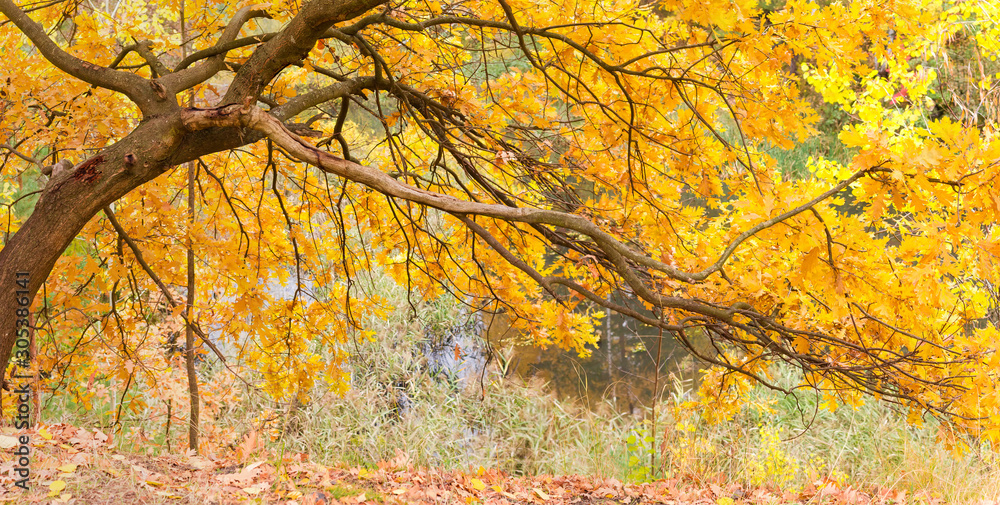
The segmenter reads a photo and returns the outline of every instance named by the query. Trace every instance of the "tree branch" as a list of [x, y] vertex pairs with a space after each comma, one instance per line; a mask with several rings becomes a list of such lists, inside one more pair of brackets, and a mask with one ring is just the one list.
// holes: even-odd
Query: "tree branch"
[[562, 302], [562, 298], [555, 292], [547, 279], [523, 260], [512, 253], [505, 247], [488, 231], [477, 223], [465, 215], [459, 214], [455, 216], [469, 228], [483, 239], [493, 249], [503, 257], [506, 261], [524, 272], [543, 288], [556, 300]]
[[8, 152], [25, 161], [37, 165], [40, 169], [45, 165], [42, 161], [38, 159], [23, 153], [17, 150], [15, 146], [12, 146], [8, 144], [3, 144], [5, 145], [0, 145], [0, 149], [4, 149], [8, 151]]
[[[142, 269], [158, 287], [172, 308], [182, 307], [183, 305], [176, 301], [165, 284], [146, 262], [138, 246], [119, 223], [110, 207], [104, 206], [103, 211], [116, 232], [128, 246]], [[197, 323], [192, 323], [185, 312], [180, 312], [181, 316], [185, 322], [213, 352], [228, 369], [244, 382], [248, 384], [236, 371], [231, 368], [221, 350], [210, 340]]]
[[185, 69], [197, 61], [213, 56], [225, 53], [231, 50], [268, 41], [276, 35], [276, 33], [267, 33], [263, 34], [245, 37], [231, 41], [223, 44], [221, 39], [212, 47], [195, 52], [185, 58], [174, 67], [174, 72], [178, 72]]
[[269, 113], [283, 121], [287, 120], [312, 107], [339, 98], [343, 98], [359, 92], [364, 89], [373, 89], [377, 86], [375, 77], [358, 77], [346, 81], [334, 83], [324, 87], [295, 97], [269, 111]]
[[688, 280], [690, 275], [636, 252], [586, 218], [574, 214], [544, 209], [517, 207], [466, 201], [406, 184], [379, 170], [336, 157], [314, 147], [292, 133], [276, 118], [256, 107], [235, 104], [215, 109], [185, 109], [182, 114], [182, 123], [191, 132], [216, 127], [231, 127], [250, 128], [261, 132], [296, 159], [313, 165], [328, 173], [365, 185], [388, 196], [407, 200], [457, 215], [478, 215], [528, 224], [539, 224], [567, 228], [590, 237], [608, 257], [618, 272], [639, 296], [658, 306], [688, 310], [728, 322], [732, 321], [733, 311], [674, 296], [662, 296], [652, 292], [641, 280], [627, 260], [649, 265], [678, 280]]
[[319, 39], [326, 36], [328, 28], [336, 23], [354, 18], [387, 1], [388, 0], [314, 0], [305, 3], [299, 13], [275, 36], [256, 49], [249, 59], [241, 66], [221, 102], [222, 104], [243, 103], [246, 99], [255, 100], [278, 73], [288, 66], [303, 60]]
[[[140, 55], [149, 65], [153, 73], [154, 78], [168, 74], [169, 70], [152, 51], [152, 42], [148, 41], [143, 41], [136, 43], [132, 49]], [[126, 54], [124, 50], [122, 54]]]
[[700, 272], [687, 275], [687, 281], [699, 281], [720, 270], [731, 255], [744, 241], [761, 231], [812, 208], [819, 203], [835, 195], [866, 174], [879, 167], [875, 166], [859, 170], [851, 176], [808, 202], [772, 218], [761, 222], [740, 234], [730, 244], [713, 264]]
[[161, 83], [171, 94], [175, 94], [205, 81], [225, 68], [225, 57], [227, 49], [221, 49], [234, 41], [242, 28], [249, 20], [262, 17], [270, 18], [266, 11], [245, 7], [239, 10], [229, 22], [214, 47], [219, 48], [217, 53], [211, 56], [205, 61], [194, 67], [184, 68], [178, 65], [182, 70], [166, 75], [159, 79]]
[[100, 66], [78, 58], [65, 51], [49, 38], [42, 27], [31, 19], [10, 0], [0, 0], [0, 11], [8, 17], [50, 63], [70, 75], [95, 86], [119, 92], [125, 95], [137, 105], [145, 115], [153, 113], [157, 103], [162, 102], [151, 87], [146, 79], [131, 73]]

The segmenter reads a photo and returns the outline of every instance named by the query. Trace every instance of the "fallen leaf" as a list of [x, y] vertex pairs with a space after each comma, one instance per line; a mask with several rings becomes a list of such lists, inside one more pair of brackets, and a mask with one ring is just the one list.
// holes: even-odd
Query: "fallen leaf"
[[12, 448], [18, 445], [18, 439], [15, 437], [3, 435], [0, 435], [0, 449], [7, 449]]
[[56, 468], [58, 469], [58, 470], [65, 473], [70, 473], [74, 472], [77, 468], [77, 464], [65, 464]]
[[237, 459], [244, 462], [256, 449], [258, 444], [258, 436], [256, 430], [251, 430], [244, 438], [242, 442], [236, 451]]
[[50, 491], [48, 496], [53, 497], [58, 496], [62, 490], [66, 489], [66, 482], [61, 480], [53, 481], [49, 486]]
[[47, 431], [44, 427], [40, 427], [38, 431], [39, 435], [46, 440], [52, 440], [53, 436], [52, 434]]
[[478, 491], [483, 491], [486, 487], [486, 486], [481, 480], [474, 478], [472, 480], [471, 478], [471, 483], [474, 489]]
[[405, 469], [411, 464], [411, 460], [408, 455], [403, 451], [397, 448], [396, 451], [395, 456], [390, 462], [390, 466], [397, 469]]
[[205, 458], [197, 456], [189, 458], [188, 462], [194, 467], [199, 470], [204, 470], [213, 468], [217, 465], [215, 463]]
[[549, 495], [540, 489], [536, 488], [533, 488], [533, 490], [537, 496], [543, 500], [548, 500], [550, 499]]

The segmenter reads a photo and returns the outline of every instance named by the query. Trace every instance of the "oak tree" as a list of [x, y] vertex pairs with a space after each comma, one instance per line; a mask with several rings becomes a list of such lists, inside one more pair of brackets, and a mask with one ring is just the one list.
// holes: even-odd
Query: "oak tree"
[[[990, 2], [681, 0], [650, 2], [615, 0], [284, 0], [265, 5], [244, 1], [0, 1], [3, 197], [7, 207], [0, 263], [0, 363], [8, 364], [15, 339], [18, 271], [28, 273], [41, 366], [58, 376], [85, 378], [103, 365], [129, 378], [153, 369], [162, 335], [189, 330], [201, 337], [185, 344], [217, 348], [223, 342], [263, 374], [268, 392], [282, 398], [307, 392], [319, 376], [343, 387], [340, 368], [350, 335], [365, 335], [364, 319], [386, 313], [387, 303], [358, 279], [385, 274], [423, 300], [449, 294], [476, 310], [505, 314], [531, 342], [588, 352], [603, 312], [616, 311], [654, 326], [689, 346], [697, 335], [711, 340], [703, 400], [720, 419], [730, 414], [750, 379], [774, 387], [769, 366], [779, 360], [803, 369], [803, 385], [824, 390], [832, 401], [854, 403], [867, 394], [921, 412], [941, 413], [995, 441], [1000, 434], [996, 384], [998, 332], [992, 314], [1000, 249], [997, 117], [998, 7]], [[960, 72], [954, 59], [959, 46], [968, 70]], [[637, 310], [619, 294], [627, 293], [648, 310]]]

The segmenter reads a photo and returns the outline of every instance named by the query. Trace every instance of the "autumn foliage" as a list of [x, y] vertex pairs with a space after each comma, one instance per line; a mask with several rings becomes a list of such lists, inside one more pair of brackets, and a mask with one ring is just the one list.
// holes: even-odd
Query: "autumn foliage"
[[[929, 410], [992, 442], [1000, 441], [997, 306], [1000, 140], [997, 136], [1000, 9], [994, 2], [839, 2], [514, 0], [416, 1], [210, 2], [0, 3], [2, 199], [7, 206], [0, 269], [8, 280], [17, 269], [32, 269], [38, 367], [47, 384], [89, 402], [105, 377], [182, 404], [187, 389], [167, 377], [179, 373], [178, 334], [196, 327], [198, 351], [255, 378], [273, 399], [305, 398], [319, 380], [345, 389], [342, 365], [353, 340], [371, 336], [362, 321], [383, 316], [391, 307], [369, 286], [386, 274], [420, 301], [449, 295], [483, 313], [504, 313], [528, 342], [589, 352], [603, 313], [618, 310], [686, 343], [707, 336], [713, 344], [701, 400], [710, 416], [726, 420], [752, 379], [771, 385], [769, 364], [784, 360], [803, 369], [803, 385], [826, 391], [831, 404], [859, 402], [865, 394], [908, 407], [915, 422]], [[209, 402], [223, 401], [230, 385], [207, 384]], [[197, 287], [188, 281], [187, 249], [195, 256]], [[13, 341], [4, 315], [3, 362]], [[42, 172], [62, 159], [72, 166], [43, 177]], [[191, 316], [184, 316], [184, 295], [194, 293]], [[826, 137], [823, 150], [802, 147]], [[969, 68], [954, 66], [959, 48]]]

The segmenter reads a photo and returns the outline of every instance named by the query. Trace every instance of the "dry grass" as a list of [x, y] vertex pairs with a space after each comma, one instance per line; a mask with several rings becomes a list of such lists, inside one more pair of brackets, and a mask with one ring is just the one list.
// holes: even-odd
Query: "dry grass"
[[[750, 391], [744, 408], [729, 422], [710, 426], [694, 412], [670, 408], [690, 397], [690, 384], [676, 382], [663, 396], [656, 440], [658, 465], [650, 473], [649, 423], [605, 408], [584, 409], [547, 394], [542, 386], [490, 375], [466, 387], [429, 367], [420, 350], [426, 327], [445, 325], [455, 320], [451, 307], [427, 307], [415, 321], [403, 309], [391, 319], [366, 323], [376, 332], [376, 340], [358, 343], [352, 363], [350, 391], [342, 397], [317, 387], [307, 404], [290, 409], [244, 390], [238, 401], [218, 410], [217, 418], [205, 420], [215, 433], [230, 433], [230, 439], [205, 452], [226, 458], [248, 433], [256, 433], [275, 457], [298, 452], [319, 463], [368, 466], [394, 457], [402, 449], [416, 465], [443, 469], [494, 468], [512, 475], [583, 474], [633, 481], [667, 477], [703, 482], [720, 478], [745, 485], [803, 492], [821, 481], [870, 489], [887, 488], [935, 496], [947, 503], [971, 503], [1000, 497], [1000, 475], [997, 455], [991, 448], [975, 446], [957, 456], [937, 442], [937, 425], [930, 419], [922, 428], [906, 424], [905, 416], [873, 401], [854, 409], [845, 406], [833, 412], [817, 406], [817, 397], [804, 392], [795, 400], [761, 388]], [[152, 405], [124, 418], [125, 429], [116, 436], [116, 448], [122, 452], [164, 454], [163, 424], [147, 418]], [[66, 398], [53, 398], [43, 418], [50, 422], [65, 420], [79, 426], [100, 426], [101, 419], [86, 410], [72, 409]], [[173, 450], [183, 445], [183, 419], [174, 423]], [[782, 381], [795, 382], [795, 372], [784, 369]], [[222, 371], [205, 368], [202, 377]], [[98, 483], [109, 477], [92, 476]], [[118, 503], [133, 503], [123, 496]]]

